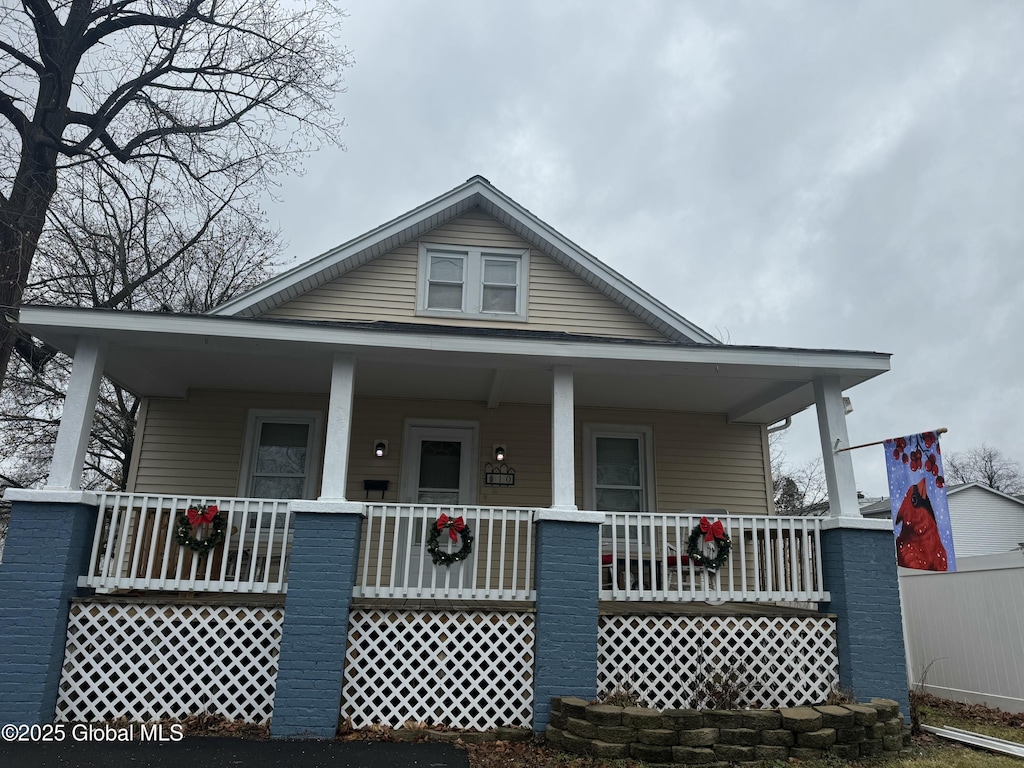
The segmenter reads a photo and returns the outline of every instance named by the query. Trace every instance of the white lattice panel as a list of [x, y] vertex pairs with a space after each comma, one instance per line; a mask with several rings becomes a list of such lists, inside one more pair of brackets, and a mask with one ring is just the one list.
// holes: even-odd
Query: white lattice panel
[[657, 708], [689, 708], [691, 693], [712, 674], [734, 672], [757, 685], [740, 699], [744, 705], [773, 708], [824, 702], [830, 690], [839, 683], [835, 620], [825, 617], [703, 617], [681, 616], [608, 616], [600, 618], [598, 673], [598, 692], [626, 686], [639, 695], [645, 705]]
[[494, 612], [406, 611], [364, 610], [351, 613], [341, 709], [359, 728], [380, 722], [395, 727], [409, 720], [480, 730], [498, 726], [528, 727], [532, 722], [534, 645], [534, 619], [531, 614]]
[[179, 605], [73, 603], [71, 610], [56, 716], [56, 720], [84, 722], [123, 718], [139, 721], [180, 717], [206, 712], [251, 722], [266, 722], [272, 715], [284, 609], [270, 608]]

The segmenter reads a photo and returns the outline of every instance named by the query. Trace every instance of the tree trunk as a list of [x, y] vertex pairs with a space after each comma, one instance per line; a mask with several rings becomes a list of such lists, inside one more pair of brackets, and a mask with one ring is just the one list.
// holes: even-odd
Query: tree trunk
[[38, 241], [44, 226], [47, 209], [56, 190], [56, 153], [52, 150], [39, 148], [33, 158], [24, 153], [13, 187], [11, 196], [0, 204], [0, 390], [5, 380], [11, 355], [18, 337], [11, 321], [17, 319], [17, 313], [29, 276]]

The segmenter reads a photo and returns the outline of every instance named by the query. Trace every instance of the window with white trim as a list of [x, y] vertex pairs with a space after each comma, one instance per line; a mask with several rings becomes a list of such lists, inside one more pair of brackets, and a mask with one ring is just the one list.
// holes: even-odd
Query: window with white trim
[[585, 505], [588, 510], [619, 512], [643, 512], [654, 511], [654, 487], [652, 445], [652, 432], [650, 428], [621, 425], [584, 425], [586, 470]]
[[526, 320], [527, 292], [528, 250], [460, 248], [442, 245], [420, 244], [419, 269], [418, 314], [445, 317], [472, 317], [492, 319]]
[[316, 467], [314, 452], [320, 430], [320, 415], [308, 412], [255, 411], [250, 412], [240, 489], [241, 495], [256, 498], [285, 499], [312, 498]]

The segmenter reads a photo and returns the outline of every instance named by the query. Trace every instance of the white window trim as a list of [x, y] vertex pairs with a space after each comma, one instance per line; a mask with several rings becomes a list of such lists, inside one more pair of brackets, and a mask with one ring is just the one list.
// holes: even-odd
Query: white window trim
[[641, 437], [641, 470], [645, 482], [641, 513], [648, 513], [657, 511], [657, 490], [655, 484], [655, 468], [653, 430], [652, 426], [619, 424], [583, 424], [584, 444], [584, 509], [596, 510], [596, 495], [595, 491], [596, 471], [596, 438], [601, 437]]
[[323, 444], [323, 413], [316, 411], [257, 409], [249, 409], [248, 414], [239, 475], [238, 496], [245, 498], [252, 496], [250, 488], [256, 456], [256, 445], [263, 423], [303, 423], [310, 425], [307, 448], [307, 471], [302, 498], [313, 499], [318, 496], [316, 482], [321, 470], [322, 457], [320, 448]]
[[[456, 319], [467, 318], [519, 322], [527, 321], [530, 250], [523, 249], [467, 247], [445, 244], [420, 242], [419, 247], [417, 307], [417, 315]], [[465, 270], [463, 276], [462, 311], [431, 309], [427, 308], [427, 295], [429, 280], [429, 255], [431, 251], [449, 252], [454, 255], [465, 256]], [[517, 304], [516, 313], [482, 311], [483, 279], [483, 259], [491, 256], [518, 261]]]

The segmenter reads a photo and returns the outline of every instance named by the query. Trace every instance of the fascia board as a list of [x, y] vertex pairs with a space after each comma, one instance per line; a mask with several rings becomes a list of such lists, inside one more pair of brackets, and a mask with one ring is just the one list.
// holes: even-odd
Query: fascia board
[[880, 374], [890, 369], [888, 353], [827, 350], [744, 348], [722, 345], [687, 345], [673, 346], [610, 344], [571, 341], [497, 338], [492, 336], [455, 336], [443, 334], [374, 331], [282, 322], [200, 316], [188, 316], [66, 308], [22, 307], [19, 325], [45, 339], [49, 329], [64, 335], [114, 337], [120, 334], [194, 337], [198, 341], [206, 337], [329, 345], [337, 347], [401, 349], [544, 358], [562, 361], [615, 361], [711, 364], [817, 370], [822, 375], [837, 371], [844, 371]]

